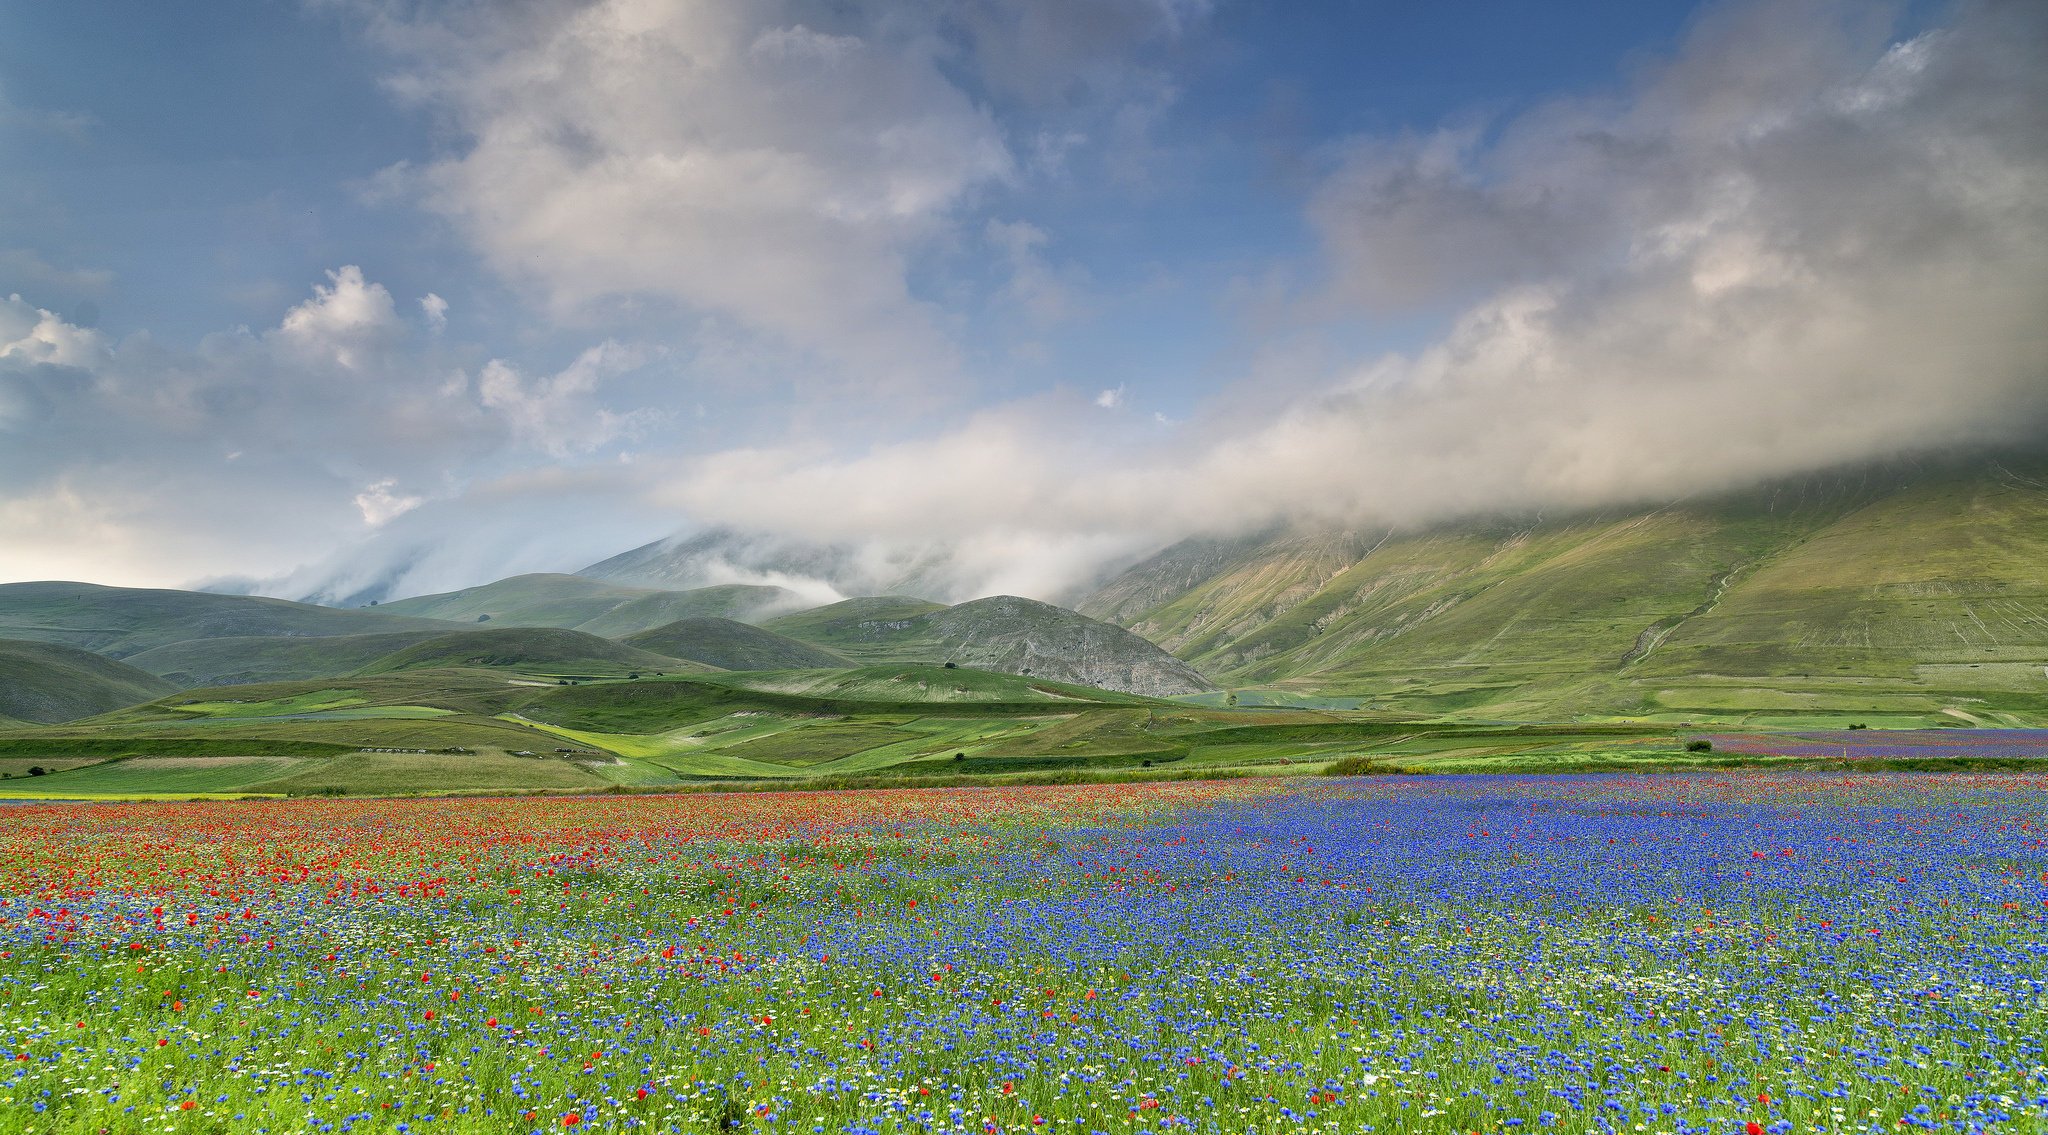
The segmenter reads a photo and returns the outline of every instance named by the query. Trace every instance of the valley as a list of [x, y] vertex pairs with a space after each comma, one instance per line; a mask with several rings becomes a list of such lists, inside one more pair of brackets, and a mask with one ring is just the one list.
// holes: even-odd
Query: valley
[[[1185, 541], [1128, 567], [1070, 608], [1009, 595], [949, 604], [910, 595], [863, 596], [813, 606], [783, 586], [724, 584], [674, 590], [568, 575], [520, 575], [456, 592], [343, 610], [257, 597], [38, 583], [0, 585], [0, 798], [735, 790], [794, 785], [933, 785], [1372, 773], [1682, 770], [1758, 764], [1805, 768], [1876, 762], [1995, 768], [2040, 755], [2048, 711], [2048, 490], [2024, 470], [1997, 463], [1973, 469], [1893, 469], [1806, 479], [1724, 497], [1632, 511], [1470, 522], [1408, 533], [1276, 532]], [[702, 570], [640, 552], [636, 571], [685, 579]], [[783, 576], [831, 557], [791, 552]]]

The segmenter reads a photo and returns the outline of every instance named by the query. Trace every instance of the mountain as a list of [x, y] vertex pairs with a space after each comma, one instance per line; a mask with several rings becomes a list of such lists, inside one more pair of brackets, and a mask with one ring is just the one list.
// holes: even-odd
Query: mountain
[[622, 638], [623, 644], [670, 657], [685, 659], [731, 671], [845, 668], [853, 665], [849, 660], [824, 649], [760, 628], [725, 618], [689, 618]]
[[385, 604], [379, 611], [458, 622], [575, 629], [607, 637], [617, 637], [656, 627], [680, 618], [715, 617], [745, 620], [803, 605], [797, 594], [775, 586], [731, 584], [676, 591], [617, 585], [575, 575], [528, 574], [443, 594], [414, 597]]
[[767, 629], [831, 649], [861, 662], [951, 662], [961, 666], [1156, 697], [1198, 693], [1216, 689], [1202, 674], [1138, 635], [1057, 606], [1013, 596], [996, 596], [949, 607], [899, 596], [856, 599], [769, 621]]
[[458, 667], [506, 668], [550, 674], [607, 674], [630, 672], [671, 673], [704, 672], [708, 666], [651, 653], [579, 631], [556, 628], [500, 628], [456, 631], [411, 644], [365, 665], [359, 672], [366, 676], [423, 668]]
[[175, 691], [175, 686], [147, 672], [89, 651], [53, 643], [0, 639], [0, 718], [45, 724], [71, 721], [154, 700]]
[[110, 587], [74, 582], [33, 582], [0, 585], [0, 637], [64, 644], [119, 659], [160, 646], [196, 639], [256, 636], [318, 637], [404, 631], [445, 631], [453, 628], [444, 623], [374, 610], [343, 610], [270, 598], [169, 590]]
[[1513, 718], [1562, 714], [1699, 715], [1750, 712], [1949, 713], [1961, 720], [2048, 713], [2048, 477], [2038, 465], [2008, 463], [1956, 468], [1897, 467], [1798, 479], [1709, 500], [1553, 518], [1495, 518], [1410, 533], [1278, 533], [1183, 542], [1133, 567], [1080, 604], [1083, 612], [1127, 627], [1232, 684], [1360, 695], [1387, 708]]
[[434, 630], [320, 637], [277, 636], [198, 639], [156, 647], [128, 657], [125, 662], [184, 688], [280, 682], [349, 675], [374, 661], [410, 645], [449, 633], [446, 627]]
[[585, 567], [575, 574], [619, 584], [664, 588], [698, 588], [740, 576], [821, 586], [842, 594], [869, 595], [901, 592], [939, 594], [946, 590], [944, 578], [952, 558], [943, 544], [917, 549], [898, 549], [881, 556], [844, 544], [817, 543], [796, 538], [720, 527], [650, 543]]

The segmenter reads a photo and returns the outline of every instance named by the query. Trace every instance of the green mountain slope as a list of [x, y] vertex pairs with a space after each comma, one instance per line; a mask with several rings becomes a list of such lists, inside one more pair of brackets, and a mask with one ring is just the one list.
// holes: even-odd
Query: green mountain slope
[[39, 723], [59, 723], [92, 716], [159, 698], [173, 691], [171, 684], [141, 669], [81, 649], [50, 643], [0, 639], [0, 719]]
[[943, 663], [1157, 697], [1198, 693], [1216, 688], [1198, 671], [1138, 635], [1060, 607], [1014, 596], [996, 596], [948, 607], [896, 596], [855, 599], [768, 622], [770, 630], [823, 646], [858, 661]]
[[718, 617], [747, 621], [769, 611], [788, 608], [798, 603], [795, 594], [779, 587], [734, 584], [675, 591], [626, 586], [570, 575], [531, 573], [445, 594], [421, 596], [387, 603], [379, 611], [458, 622], [575, 629], [607, 637], [619, 637], [690, 617]]
[[372, 675], [427, 668], [504, 668], [547, 674], [651, 672], [701, 672], [708, 669], [702, 665], [641, 650], [578, 631], [555, 628], [502, 628], [459, 631], [440, 635], [406, 646], [362, 667], [360, 674]]
[[1084, 611], [1116, 620], [1235, 685], [1356, 694], [1389, 708], [1510, 718], [1579, 714], [1676, 715], [1771, 714], [2040, 715], [2048, 705], [2048, 484], [2023, 467], [1989, 466], [1971, 470], [1904, 470], [1806, 479], [1724, 498], [1644, 510], [1538, 520], [1469, 523], [1413, 534], [1284, 535], [1187, 542], [1134, 567], [1081, 605]]
[[445, 629], [313, 638], [292, 636], [236, 637], [191, 640], [158, 647], [130, 656], [125, 661], [181, 687], [225, 686], [344, 676], [407, 646], [449, 633]]
[[761, 625], [781, 635], [824, 647], [853, 660], [905, 661], [931, 660], [943, 647], [924, 633], [920, 618], [945, 609], [944, 604], [903, 596], [872, 596], [855, 598], [768, 620]]
[[829, 651], [777, 633], [725, 618], [688, 618], [622, 638], [622, 644], [670, 657], [686, 659], [733, 671], [841, 668], [853, 665], [850, 661]]
[[174, 642], [212, 638], [256, 636], [294, 636], [315, 637], [386, 632], [450, 630], [446, 624], [373, 610], [342, 610], [263, 597], [168, 590], [108, 587], [74, 582], [35, 582], [0, 585], [0, 637], [65, 644], [119, 659]]

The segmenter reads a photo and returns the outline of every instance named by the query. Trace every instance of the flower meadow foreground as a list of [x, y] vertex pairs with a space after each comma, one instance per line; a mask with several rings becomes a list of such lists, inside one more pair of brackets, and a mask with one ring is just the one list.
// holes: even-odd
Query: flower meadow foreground
[[2038, 1131], [2047, 1127], [2048, 775], [1752, 775], [1683, 777], [1458, 777], [772, 795], [14, 807], [0, 811], [0, 1110], [7, 1130], [80, 1132], [853, 1131], [859, 1132], [1846, 1131]]

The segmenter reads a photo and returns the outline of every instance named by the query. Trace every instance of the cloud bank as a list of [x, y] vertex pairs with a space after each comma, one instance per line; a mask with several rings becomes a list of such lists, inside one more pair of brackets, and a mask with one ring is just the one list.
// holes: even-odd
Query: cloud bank
[[1145, 546], [1180, 534], [1272, 524], [1414, 525], [1477, 512], [1662, 500], [1885, 455], [2040, 437], [2048, 414], [2048, 343], [2038, 329], [2048, 301], [2048, 9], [2026, 4], [1965, 5], [1947, 25], [1890, 45], [1866, 6], [1796, 3], [1721, 7], [1701, 19], [1678, 54], [1615, 96], [1552, 101], [1500, 122], [1449, 128], [1427, 136], [1360, 139], [1339, 147], [1308, 208], [1328, 255], [1328, 286], [1303, 304], [1377, 310], [1475, 294], [1440, 341], [1411, 354], [1373, 359], [1260, 424], [1219, 421], [1136, 451], [1076, 440], [1075, 416], [1032, 405], [991, 410], [956, 432], [842, 457], [782, 448], [726, 453], [689, 463], [660, 494], [693, 517], [843, 538], [949, 538], [1007, 544], [1017, 563], [1042, 559], [1041, 594], [1086, 577], [1081, 547]]
[[[492, 350], [459, 341], [465, 291], [438, 281], [402, 299], [356, 267], [338, 267], [265, 330], [222, 332], [188, 349], [108, 334], [14, 296], [0, 307], [0, 574], [165, 583], [238, 573], [273, 593], [342, 599], [455, 588], [519, 571], [572, 569], [666, 532], [720, 526], [849, 548], [853, 563], [915, 566], [920, 586], [945, 599], [1003, 592], [1067, 598], [1110, 565], [1186, 535], [1274, 525], [1415, 526], [1479, 513], [1659, 501], [1887, 455], [2042, 439], [2048, 403], [2048, 7], [2020, 2], [1968, 2], [1903, 40], [1885, 8], [1824, 0], [1726, 4], [1705, 9], [1677, 50], [1619, 87], [1415, 132], [1333, 142], [1299, 204], [1316, 260], [1274, 264], [1272, 278], [1310, 281], [1242, 316], [1256, 357], [1262, 328], [1435, 322], [1412, 350], [1364, 355], [1278, 390], [1247, 381], [1171, 423], [1120, 375], [1073, 374], [1063, 386], [990, 404], [968, 327], [1006, 320], [1032, 333], [1073, 316], [1090, 282], [1056, 259], [1058, 220], [988, 205], [1078, 176], [1142, 182], [1151, 130], [1177, 97], [1159, 50], [1209, 14], [1192, 0], [802, 4], [633, 0], [481, 6], [336, 1], [393, 53], [392, 89], [445, 125], [448, 149], [375, 178], [388, 201], [424, 208], [544, 313], [549, 335]], [[699, 370], [769, 343], [781, 372], [757, 430], [704, 430]], [[854, 395], [880, 408], [859, 424], [832, 420]], [[973, 253], [980, 273], [964, 284], [946, 266]]]

